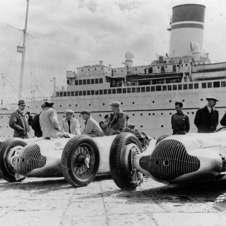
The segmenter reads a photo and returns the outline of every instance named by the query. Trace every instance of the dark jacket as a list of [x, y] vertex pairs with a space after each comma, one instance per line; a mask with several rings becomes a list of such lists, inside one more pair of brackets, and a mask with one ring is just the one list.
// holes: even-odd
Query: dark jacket
[[226, 126], [226, 112], [223, 117], [220, 122], [220, 123], [222, 126]]
[[208, 133], [216, 131], [217, 126], [219, 121], [219, 115], [218, 111], [214, 108], [213, 107], [211, 114], [209, 111], [206, 105], [204, 108], [199, 109], [196, 113], [196, 115], [194, 121], [195, 124], [198, 129], [198, 133]]
[[173, 134], [177, 134], [177, 132], [187, 132], [185, 133], [189, 132], [190, 128], [190, 126], [189, 117], [185, 114], [182, 112], [178, 113], [176, 113], [172, 115], [171, 120], [172, 127], [173, 131]]
[[37, 137], [42, 137], [42, 131], [40, 126], [39, 117], [41, 113], [40, 111], [40, 113], [35, 115], [31, 124], [32, 128], [34, 131], [34, 135]]
[[120, 108], [118, 113], [115, 113], [110, 116], [110, 121], [108, 125], [108, 133], [106, 134], [110, 135], [119, 133], [125, 128], [126, 120], [126, 116], [124, 112], [123, 112]]
[[16, 111], [12, 113], [9, 121], [9, 125], [13, 130], [14, 128], [14, 137], [18, 137], [24, 139], [29, 138], [28, 135], [28, 134], [30, 130], [27, 120], [26, 115], [20, 111], [18, 110], [16, 110]]

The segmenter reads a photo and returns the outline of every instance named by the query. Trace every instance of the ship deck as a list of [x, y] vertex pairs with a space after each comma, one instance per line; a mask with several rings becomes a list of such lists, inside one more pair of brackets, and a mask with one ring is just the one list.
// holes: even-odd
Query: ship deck
[[169, 186], [158, 183], [149, 178], [145, 178], [145, 182], [135, 191], [123, 191], [118, 188], [110, 177], [99, 177], [86, 187], [75, 188], [65, 182], [62, 178], [58, 179], [53, 179], [49, 178], [45, 179], [27, 179], [21, 183], [10, 183], [0, 180], [0, 216], [1, 226], [22, 226], [26, 225], [39, 226], [52, 226], [85, 225], [89, 226], [93, 225], [104, 226], [126, 225], [177, 226], [216, 225], [221, 226], [225, 225], [226, 219], [226, 179], [210, 185], [178, 187], [179, 186]]

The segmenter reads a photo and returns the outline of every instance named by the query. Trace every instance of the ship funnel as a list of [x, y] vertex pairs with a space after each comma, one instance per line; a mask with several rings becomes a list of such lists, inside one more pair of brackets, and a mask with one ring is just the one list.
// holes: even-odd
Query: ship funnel
[[201, 51], [200, 53], [200, 48], [199, 44], [194, 42], [190, 42], [190, 49], [192, 53], [193, 59], [196, 61], [200, 61]]
[[190, 43], [195, 43], [199, 46], [199, 50], [200, 54], [202, 53], [203, 43], [204, 28], [205, 8], [207, 8], [203, 5], [195, 4], [184, 4], [173, 7], [173, 12], [171, 26], [170, 31], [171, 33], [170, 38], [169, 57], [175, 57], [192, 56], [193, 54], [192, 47]]

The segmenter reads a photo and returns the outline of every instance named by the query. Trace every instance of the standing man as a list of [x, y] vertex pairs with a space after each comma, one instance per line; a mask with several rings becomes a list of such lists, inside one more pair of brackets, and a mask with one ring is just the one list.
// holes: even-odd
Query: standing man
[[45, 108], [40, 115], [39, 119], [41, 128], [43, 134], [43, 138], [45, 139], [54, 138], [58, 138], [61, 133], [61, 130], [59, 122], [58, 123], [57, 113], [53, 108], [54, 103], [52, 102], [47, 102], [49, 101], [45, 102]]
[[208, 133], [215, 132], [217, 127], [219, 118], [219, 114], [217, 110], [213, 107], [215, 106], [217, 101], [220, 101], [214, 97], [210, 96], [212, 97], [207, 97], [206, 100], [208, 101], [207, 106], [197, 110], [196, 115], [194, 121], [195, 124], [198, 129], [198, 133]]
[[80, 135], [81, 134], [80, 129], [79, 121], [77, 119], [73, 118], [74, 111], [70, 109], [69, 109], [65, 111], [66, 116], [63, 120], [62, 118], [62, 132], [65, 132], [76, 135]]
[[85, 121], [85, 128], [82, 132], [82, 134], [86, 134], [92, 137], [100, 137], [104, 136], [104, 134], [98, 123], [90, 116], [91, 112], [89, 111], [82, 111], [81, 113], [82, 117]]
[[19, 100], [18, 105], [18, 109], [14, 112], [11, 115], [9, 122], [9, 126], [13, 129], [14, 129], [14, 133], [13, 137], [17, 137], [20, 138], [25, 139], [29, 138], [28, 134], [30, 130], [28, 122], [25, 114], [24, 111], [26, 105], [24, 100]]
[[181, 102], [177, 102], [176, 101], [175, 106], [176, 113], [172, 115], [171, 120], [172, 127], [173, 131], [173, 135], [176, 134], [181, 134], [188, 133], [190, 129], [190, 125], [189, 118], [186, 114], [184, 114], [182, 110], [183, 106], [183, 103]]
[[108, 130], [107, 134], [109, 135], [118, 134], [125, 128], [126, 122], [126, 116], [124, 112], [120, 109], [120, 103], [118, 101], [114, 101], [110, 103], [111, 108], [113, 112], [113, 113], [110, 118], [110, 122], [108, 124]]
[[31, 124], [31, 126], [34, 131], [35, 138], [36, 137], [42, 137], [42, 132], [40, 124], [40, 115], [45, 108], [45, 103], [41, 105], [42, 111], [34, 116], [33, 120]]

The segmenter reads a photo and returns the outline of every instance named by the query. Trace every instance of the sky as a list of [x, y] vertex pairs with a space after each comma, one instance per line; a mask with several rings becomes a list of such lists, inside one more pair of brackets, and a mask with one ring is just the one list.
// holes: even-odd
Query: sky
[[[28, 26], [28, 32], [33, 35], [28, 35], [27, 41], [27, 45], [23, 92], [24, 96], [32, 97], [32, 90], [36, 90], [36, 96], [51, 95], [53, 91], [53, 85], [52, 78], [56, 76], [56, 83], [59, 90], [66, 85], [66, 71], [75, 71], [77, 66], [93, 64], [101, 60], [115, 66], [123, 66], [125, 52], [130, 51], [134, 54], [134, 64], [145, 64], [150, 63], [156, 58], [156, 54], [161, 55], [165, 55], [169, 50], [170, 32], [166, 29], [170, 27], [170, 18], [172, 14], [172, 7], [181, 4], [194, 3], [206, 5], [204, 40], [203, 50], [208, 53], [212, 62], [219, 62], [226, 61], [226, 31], [225, 27], [226, 15], [226, 0], [195, 0], [191, 1], [185, 0], [76, 0], [32, 0], [29, 5]], [[11, 0], [9, 1], [0, 1], [0, 52], [1, 56], [0, 65], [0, 73], [5, 75], [13, 83], [5, 82], [6, 86], [2, 87], [2, 79], [0, 79], [0, 98], [10, 102], [15, 101], [18, 95], [13, 87], [18, 89], [19, 85], [21, 54], [16, 51], [17, 46], [22, 44], [22, 32], [14, 28], [23, 30], [25, 24], [26, 0]]]

